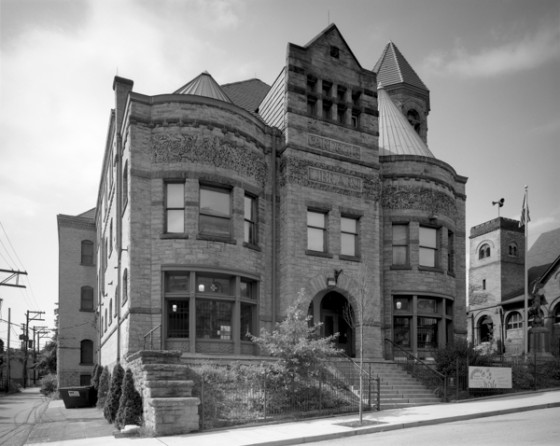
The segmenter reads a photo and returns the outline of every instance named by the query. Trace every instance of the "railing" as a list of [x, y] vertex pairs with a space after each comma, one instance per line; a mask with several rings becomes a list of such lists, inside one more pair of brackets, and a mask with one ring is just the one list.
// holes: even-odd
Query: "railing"
[[[372, 395], [375, 399], [375, 408], [378, 412], [380, 409], [380, 379], [378, 375], [375, 379], [372, 374], [372, 362], [365, 362], [364, 365], [367, 365], [367, 370], [349, 356], [343, 353], [341, 353], [342, 362], [330, 362], [329, 365], [334, 365], [340, 372], [342, 376], [346, 379], [348, 384], [354, 388], [357, 386], [359, 391], [360, 374], [362, 379], [362, 388], [363, 392], [362, 397], [363, 402], [367, 401], [367, 407], [371, 410], [373, 407], [373, 400]], [[354, 389], [354, 391], [358, 396], [358, 394]]]
[[447, 384], [448, 380], [446, 376], [436, 370], [431, 366], [418, 358], [408, 351], [396, 344], [391, 340], [386, 338], [385, 341], [392, 345], [393, 351], [396, 349], [400, 352], [404, 354], [405, 359], [404, 363], [399, 361], [394, 361], [404, 367], [405, 370], [429, 388], [435, 391], [443, 401], [448, 401], [447, 388]]
[[[149, 338], [149, 346], [150, 346], [149, 350], [153, 350], [153, 344], [154, 334], [156, 330], [161, 329], [161, 324], [154, 328], [144, 335], [144, 344], [143, 349], [146, 350], [147, 339]], [[161, 350], [161, 332], [160, 335], [160, 345], [158, 350]]]

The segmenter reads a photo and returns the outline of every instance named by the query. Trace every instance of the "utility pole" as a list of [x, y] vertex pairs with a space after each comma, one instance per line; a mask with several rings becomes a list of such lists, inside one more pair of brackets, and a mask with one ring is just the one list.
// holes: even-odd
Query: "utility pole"
[[[33, 311], [27, 310], [26, 315], [25, 334], [23, 335], [24, 345], [24, 351], [23, 374], [23, 388], [27, 388], [27, 364], [28, 358], [29, 336], [29, 322], [34, 320], [41, 321], [45, 321], [40, 317], [46, 312], [42, 311]], [[30, 313], [34, 314], [30, 317]]]
[[35, 385], [38, 377], [37, 374], [37, 353], [40, 353], [40, 339], [48, 334], [48, 331], [46, 331], [48, 327], [44, 326], [36, 326], [32, 328], [34, 332], [33, 340], [34, 338], [33, 349], [33, 353], [34, 359], [33, 359], [35, 367], [34, 366], [33, 380]]
[[[19, 279], [21, 275], [27, 275], [27, 272], [8, 269], [0, 269], [0, 274], [7, 274], [9, 275], [0, 281], [0, 286], [16, 287], [21, 288], [26, 288], [25, 285], [19, 285]], [[10, 282], [14, 277], [17, 283]]]

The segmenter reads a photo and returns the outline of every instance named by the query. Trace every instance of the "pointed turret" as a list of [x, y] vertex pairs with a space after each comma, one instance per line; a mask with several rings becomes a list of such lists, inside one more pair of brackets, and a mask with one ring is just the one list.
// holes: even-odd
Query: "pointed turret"
[[175, 94], [187, 94], [207, 97], [230, 103], [232, 102], [219, 85], [208, 72], [204, 72], [173, 93]]
[[377, 80], [387, 87], [398, 84], [406, 84], [429, 92], [429, 90], [393, 42], [389, 42], [386, 46], [381, 56], [372, 70], [377, 73]]

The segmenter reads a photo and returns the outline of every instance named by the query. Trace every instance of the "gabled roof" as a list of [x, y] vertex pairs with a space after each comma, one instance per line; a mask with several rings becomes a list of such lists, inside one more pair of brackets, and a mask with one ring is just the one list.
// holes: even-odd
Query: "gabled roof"
[[187, 94], [207, 97], [230, 103], [232, 102], [227, 95], [208, 72], [204, 72], [173, 93], [175, 94]]
[[380, 58], [374, 66], [373, 70], [377, 75], [377, 81], [387, 87], [393, 85], [403, 83], [428, 91], [429, 90], [393, 42], [389, 42], [385, 47]]
[[379, 156], [398, 155], [417, 155], [435, 158], [430, 150], [402, 113], [393, 102], [391, 98], [381, 84], [378, 89], [379, 129]]
[[362, 68], [361, 65], [351, 49], [337, 27], [334, 23], [329, 25], [322, 31], [307, 43], [303, 48], [308, 48], [312, 46], [324, 36], [332, 32], [334, 32], [338, 35], [345, 47], [346, 51], [351, 55], [358, 67]]
[[221, 87], [225, 94], [230, 98], [233, 103], [250, 112], [255, 112], [262, 101], [270, 89], [270, 86], [258, 79], [254, 78], [248, 80], [232, 83], [222, 85]]

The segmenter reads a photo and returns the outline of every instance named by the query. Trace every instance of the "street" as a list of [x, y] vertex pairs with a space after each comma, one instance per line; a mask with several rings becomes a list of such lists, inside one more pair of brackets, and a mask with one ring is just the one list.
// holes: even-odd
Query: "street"
[[48, 399], [35, 390], [26, 389], [24, 392], [17, 394], [4, 395], [0, 396], [0, 444], [3, 446], [18, 446], [26, 444], [29, 437], [36, 424], [40, 422], [42, 416], [48, 405]]
[[439, 444], [456, 446], [481, 444], [490, 445], [557, 445], [560, 437], [560, 408], [550, 408], [489, 417], [449, 423], [390, 431], [319, 442], [305, 443], [306, 446], [339, 446], [343, 445], [362, 446], [369, 446], [373, 444], [392, 445], [411, 445], [418, 446]]

